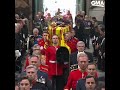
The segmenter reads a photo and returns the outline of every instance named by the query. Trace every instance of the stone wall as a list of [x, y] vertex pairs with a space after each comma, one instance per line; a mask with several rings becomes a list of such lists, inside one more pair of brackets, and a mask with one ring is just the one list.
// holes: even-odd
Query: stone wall
[[23, 13], [25, 17], [29, 18], [28, 19], [28, 24], [29, 32], [33, 31], [32, 30], [32, 0], [15, 0], [15, 13], [19, 14]]
[[[86, 14], [93, 17], [96, 17], [98, 21], [102, 21], [103, 20], [104, 10], [105, 12], [105, 7], [91, 7], [91, 1], [93, 0], [86, 0]], [[102, 1], [104, 0], [101, 0]], [[99, 0], [99, 1], [100, 1], [100, 0]]]
[[105, 9], [106, 8], [97, 7], [93, 9], [90, 9], [89, 12], [89, 16], [96, 17], [98, 21], [103, 21], [103, 17]]

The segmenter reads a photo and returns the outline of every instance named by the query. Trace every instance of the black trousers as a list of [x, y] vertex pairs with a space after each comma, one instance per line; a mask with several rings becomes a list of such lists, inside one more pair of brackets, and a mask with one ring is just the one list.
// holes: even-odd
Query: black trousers
[[89, 49], [89, 45], [90, 37], [88, 34], [85, 34], [85, 44], [88, 49]]
[[98, 69], [104, 71], [105, 71], [105, 59], [101, 58], [101, 56], [98, 56], [98, 62], [97, 66], [98, 64]]
[[59, 76], [53, 76], [52, 79], [52, 90], [64, 90], [64, 84], [63, 75]]
[[102, 64], [101, 69], [104, 73], [105, 71], [105, 59], [104, 57], [101, 61]]
[[65, 72], [63, 74], [64, 86], [68, 83], [67, 82], [69, 74], [69, 68], [64, 68], [63, 72]]

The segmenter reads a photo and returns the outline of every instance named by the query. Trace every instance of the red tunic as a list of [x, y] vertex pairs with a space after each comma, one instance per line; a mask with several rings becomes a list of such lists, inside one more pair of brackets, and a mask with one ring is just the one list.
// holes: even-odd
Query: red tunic
[[[46, 51], [46, 64], [47, 64], [49, 68], [48, 69], [48, 74], [49, 76], [58, 75], [62, 75], [63, 73], [63, 65], [56, 63], [56, 51], [57, 51], [55, 47], [53, 46], [51, 46], [47, 48]], [[58, 49], [60, 46], [57, 46]]]
[[68, 42], [67, 40], [67, 44], [70, 48], [71, 50], [71, 54], [72, 53], [77, 51], [76, 45], [73, 41], [69, 40]]
[[44, 49], [45, 49], [50, 45], [50, 41], [48, 40], [45, 42], [43, 38], [38, 41], [38, 45]]
[[74, 37], [70, 39], [72, 40], [71, 41], [75, 43], [76, 45], [77, 43], [79, 40], [75, 37]]
[[77, 43], [79, 40], [77, 38], [73, 37], [74, 38], [70, 38], [72, 39], [70, 40], [73, 45], [72, 48], [72, 52], [76, 52], [77, 50]]
[[67, 83], [64, 89], [66, 89], [70, 90], [71, 87], [73, 89], [71, 90], [76, 90], [76, 86], [77, 82], [80, 78], [85, 78], [87, 76], [87, 72], [84, 72], [82, 75], [82, 73], [78, 68], [77, 70], [71, 71], [69, 75]]
[[41, 64], [39, 68], [41, 71], [48, 73], [48, 65], [43, 65]]

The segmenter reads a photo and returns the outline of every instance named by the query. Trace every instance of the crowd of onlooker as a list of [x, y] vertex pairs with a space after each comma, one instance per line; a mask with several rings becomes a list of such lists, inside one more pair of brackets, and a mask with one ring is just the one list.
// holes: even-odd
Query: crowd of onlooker
[[[97, 17], [91, 17], [87, 15], [86, 15], [84, 11], [79, 11], [75, 17], [75, 26], [73, 26], [73, 21], [74, 21], [71, 13], [69, 9], [65, 15], [61, 15], [62, 12], [61, 12], [59, 8], [57, 12], [56, 12], [54, 17], [51, 17], [50, 13], [46, 13], [45, 16], [42, 12], [38, 12], [35, 16], [33, 23], [32, 33], [33, 34], [29, 33], [29, 27], [28, 29], [29, 23], [29, 19], [22, 15], [15, 14], [15, 90], [71, 90], [69, 89], [76, 90], [105, 90], [105, 77], [100, 77], [99, 75], [99, 71], [105, 72], [105, 29], [104, 20], [103, 18], [103, 23], [99, 24], [96, 18]], [[63, 34], [64, 42], [64, 47], [66, 47], [69, 52], [69, 55], [65, 54], [66, 50], [62, 50], [60, 42], [61, 42], [61, 38], [57, 34], [52, 31], [52, 36], [50, 37], [51, 33], [49, 33], [49, 26], [58, 27], [63, 27], [68, 26], [69, 24], [69, 31], [63, 32], [65, 33], [60, 33], [62, 37]], [[92, 42], [93, 52], [91, 53], [86, 51], [86, 49], [91, 49], [90, 46], [90, 39]], [[69, 60], [64, 60], [67, 59], [68, 56]]]

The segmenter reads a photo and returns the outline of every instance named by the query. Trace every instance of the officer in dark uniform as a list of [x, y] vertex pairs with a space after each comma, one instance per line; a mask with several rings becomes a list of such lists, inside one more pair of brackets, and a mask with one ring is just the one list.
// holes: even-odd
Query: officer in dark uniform
[[[26, 76], [30, 77], [28, 78], [31, 79], [32, 83], [32, 87], [31, 90], [37, 89], [40, 90], [52, 90], [51, 87], [51, 82], [48, 78], [48, 77], [47, 73], [43, 72], [39, 70], [37, 70], [37, 69], [34, 65], [30, 65], [26, 67]], [[36, 77], [37, 75], [37, 79]], [[31, 73], [31, 74], [30, 75], [30, 73]]]
[[105, 38], [103, 38], [101, 44], [99, 52], [101, 60], [101, 70], [104, 71], [105, 71]]
[[[105, 28], [104, 25], [102, 25], [102, 24], [98, 25], [98, 30], [100, 34], [100, 36], [98, 37], [98, 39], [97, 39], [95, 44], [96, 57], [97, 57], [98, 61], [97, 61], [98, 69], [101, 70], [101, 68], [103, 66], [101, 62], [102, 61], [102, 52], [106, 51], [104, 50], [106, 48], [104, 47], [104, 42], [106, 42], [104, 41], [105, 40]], [[101, 51], [103, 51], [101, 52]], [[103, 46], [102, 45], [103, 45]], [[103, 48], [102, 47], [103, 47]]]
[[[20, 23], [20, 33], [21, 47], [21, 54], [22, 60], [24, 60], [24, 57], [26, 53], [27, 47], [26, 43], [26, 39], [28, 35], [28, 30], [24, 19], [21, 19], [17, 21]], [[23, 62], [24, 61], [22, 61], [22, 62]]]
[[15, 25], [15, 73], [17, 71], [21, 72], [21, 66], [22, 68], [21, 61], [21, 40], [20, 31], [19, 27], [21, 27], [19, 25], [21, 24], [17, 23]]
[[96, 44], [98, 39], [100, 36], [100, 34], [98, 30], [98, 26], [97, 26], [93, 28], [93, 31], [91, 35], [93, 48], [93, 56], [96, 57], [97, 57], [97, 51], [98, 53], [97, 49], [95, 49]]
[[105, 69], [105, 29], [104, 25], [99, 25], [99, 30], [101, 37], [101, 41], [99, 45], [99, 49], [98, 62], [98, 69], [102, 70], [103, 72]]
[[[37, 74], [38, 76], [37, 83], [33, 85], [32, 89], [33, 89], [39, 86], [42, 87], [42, 89], [40, 90], [52, 90], [51, 83], [51, 82], [48, 78], [48, 74], [39, 70], [38, 70]], [[40, 84], [41, 85], [39, 85], [39, 84]]]

